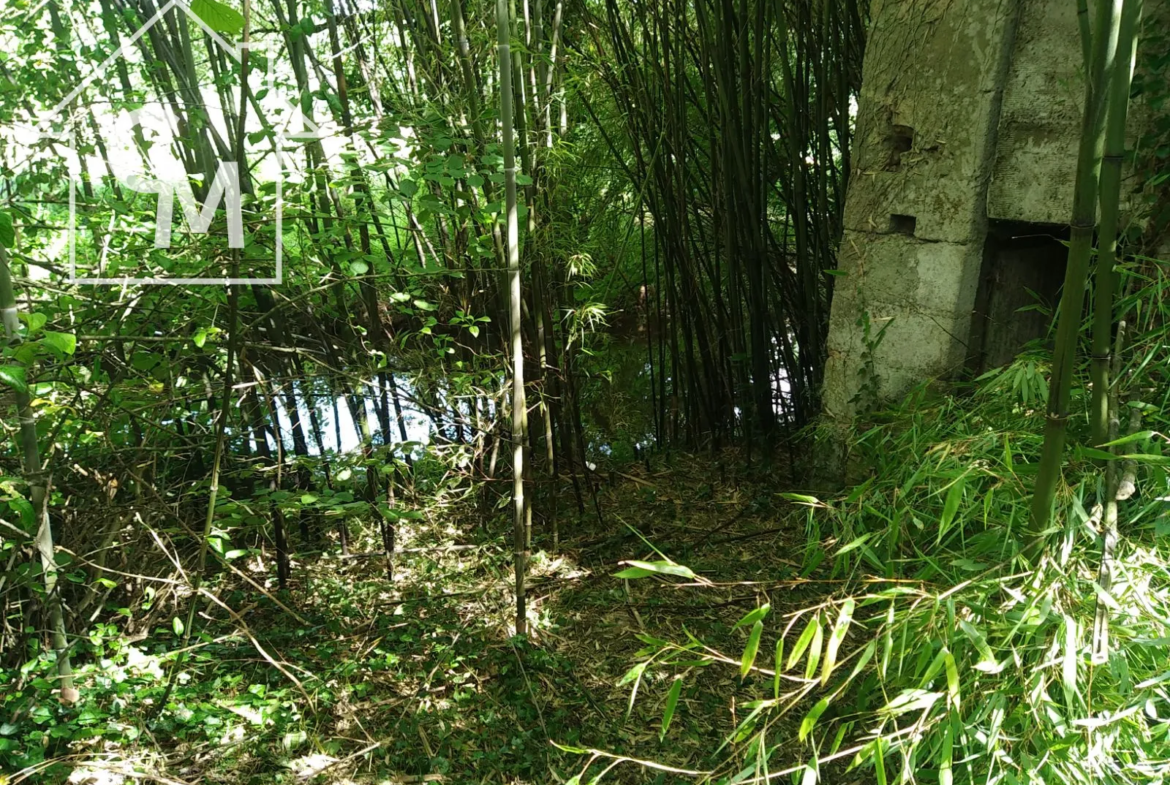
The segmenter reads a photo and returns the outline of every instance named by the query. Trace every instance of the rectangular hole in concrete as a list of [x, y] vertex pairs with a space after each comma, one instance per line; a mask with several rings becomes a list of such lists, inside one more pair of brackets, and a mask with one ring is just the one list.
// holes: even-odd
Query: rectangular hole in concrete
[[900, 169], [902, 155], [911, 151], [914, 141], [914, 130], [911, 126], [892, 124], [888, 140], [889, 154], [886, 171], [896, 171]]
[[1010, 363], [1030, 341], [1047, 337], [1053, 309], [1058, 302], [1067, 264], [1067, 227], [993, 220], [989, 225], [972, 329], [970, 365], [978, 373]]
[[916, 229], [916, 217], [911, 215], [891, 214], [889, 225], [890, 232], [910, 236], [914, 236]]

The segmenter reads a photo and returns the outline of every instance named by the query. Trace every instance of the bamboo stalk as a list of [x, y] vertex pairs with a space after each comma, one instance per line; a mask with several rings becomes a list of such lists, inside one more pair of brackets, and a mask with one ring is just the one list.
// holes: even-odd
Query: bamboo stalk
[[521, 319], [522, 292], [519, 259], [515, 143], [513, 132], [512, 60], [510, 53], [511, 27], [507, 0], [497, 0], [497, 15], [500, 103], [505, 182], [506, 246], [509, 288], [510, 339], [512, 359], [512, 403], [514, 554], [516, 609], [516, 635], [527, 637], [525, 582], [528, 556], [525, 491], [526, 401], [525, 395]]
[[1102, 0], [1098, 6], [1092, 48], [1091, 66], [1086, 76], [1085, 99], [1070, 231], [1070, 245], [1062, 300], [1057, 319], [1057, 335], [1052, 366], [1044, 441], [1031, 507], [1032, 541], [1027, 548], [1032, 552], [1049, 525], [1061, 470], [1077, 344], [1097, 213], [1097, 194], [1104, 143], [1107, 78], [1115, 65], [1120, 23], [1119, 7], [1122, 0]]
[[1096, 446], [1108, 441], [1110, 369], [1111, 361], [1110, 351], [1114, 316], [1114, 299], [1117, 277], [1114, 267], [1116, 260], [1122, 166], [1124, 154], [1129, 97], [1137, 45], [1137, 31], [1142, 10], [1142, 0], [1125, 0], [1120, 26], [1117, 63], [1110, 78], [1104, 154], [1102, 160], [1099, 191], [1101, 218], [1098, 234], [1098, 246], [1092, 341], [1092, 395], [1090, 418], [1092, 444]]
[[[40, 558], [45, 589], [44, 604], [50, 627], [51, 644], [56, 654], [60, 688], [59, 699], [62, 704], [71, 705], [79, 700], [80, 695], [74, 684], [71, 663], [61, 602], [54, 542], [48, 511], [48, 490], [42, 467], [29, 389], [25, 386], [14, 389], [18, 412], [24, 471], [30, 486], [31, 502], [37, 517], [37, 532], [34, 538], [34, 546]], [[0, 243], [0, 315], [3, 319], [6, 340], [9, 345], [19, 342], [19, 320], [12, 280], [7, 249]]]
[[[1120, 392], [1114, 379], [1119, 372], [1127, 328], [1124, 316], [1119, 320], [1115, 339], [1112, 335], [1117, 275], [1113, 269], [1117, 250], [1118, 207], [1129, 95], [1135, 61], [1143, 0], [1124, 0], [1118, 44], [1119, 59], [1111, 77], [1104, 161], [1100, 187], [1102, 216], [1099, 243], [1093, 334], [1093, 398], [1091, 412], [1094, 446], [1114, 440], [1119, 436], [1119, 408]], [[1101, 557], [1097, 582], [1106, 593], [1112, 590], [1114, 555], [1118, 541], [1118, 506], [1121, 482], [1121, 468], [1115, 460], [1105, 464], [1105, 485], [1102, 520]], [[1098, 596], [1095, 616], [1092, 654], [1094, 662], [1107, 662], [1109, 657], [1109, 608]], [[1116, 453], [1117, 447], [1108, 447], [1109, 452]]]

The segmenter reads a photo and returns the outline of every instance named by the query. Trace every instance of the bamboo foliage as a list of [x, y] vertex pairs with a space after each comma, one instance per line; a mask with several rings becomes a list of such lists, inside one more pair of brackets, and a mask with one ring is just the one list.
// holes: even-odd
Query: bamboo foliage
[[[23, 456], [23, 467], [30, 486], [36, 532], [33, 543], [40, 560], [44, 585], [44, 611], [48, 621], [59, 681], [59, 700], [67, 706], [76, 703], [81, 697], [74, 684], [60, 591], [60, 586], [54, 539], [48, 507], [48, 489], [43, 470], [35, 421], [28, 387], [26, 381], [14, 386], [20, 429], [20, 445]], [[10, 269], [9, 253], [0, 241], [0, 314], [3, 320], [6, 342], [11, 345], [19, 341], [19, 318]]]

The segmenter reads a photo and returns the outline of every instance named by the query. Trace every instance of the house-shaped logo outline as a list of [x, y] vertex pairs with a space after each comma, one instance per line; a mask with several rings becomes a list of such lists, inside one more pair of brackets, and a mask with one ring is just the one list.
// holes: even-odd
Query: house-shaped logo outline
[[[320, 139], [323, 135], [321, 129], [301, 112], [297, 105], [285, 99], [285, 104], [292, 110], [279, 126], [272, 126], [277, 172], [275, 194], [275, 276], [268, 278], [244, 277], [240, 278], [120, 277], [78, 277], [76, 269], [76, 177], [70, 176], [68, 241], [69, 251], [68, 283], [75, 284], [126, 286], [131, 285], [279, 285], [283, 283], [282, 244], [283, 180], [284, 168], [283, 141], [293, 139]], [[264, 44], [255, 42], [230, 44], [190, 9], [187, 0], [168, 0], [110, 55], [77, 84], [52, 110], [38, 118], [36, 124], [41, 139], [58, 139], [59, 135], [42, 129], [62, 114], [76, 98], [171, 10], [178, 8], [197, 24], [219, 47], [237, 63], [242, 63], [244, 51], [264, 50]], [[265, 80], [269, 89], [276, 87], [269, 58], [269, 71]], [[288, 133], [288, 126], [298, 122], [303, 130]]]

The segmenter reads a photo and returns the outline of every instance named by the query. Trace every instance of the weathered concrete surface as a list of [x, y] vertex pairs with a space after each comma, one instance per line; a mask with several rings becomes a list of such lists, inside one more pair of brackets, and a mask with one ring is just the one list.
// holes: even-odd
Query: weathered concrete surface
[[[873, 0], [851, 176], [844, 218], [845, 227], [831, 316], [823, 402], [828, 417], [845, 422], [856, 412], [858, 394], [873, 371], [879, 399], [897, 398], [921, 381], [950, 375], [964, 367], [993, 366], [1006, 361], [1028, 340], [1045, 334], [1046, 319], [1018, 310], [1032, 302], [1025, 286], [1053, 302], [1064, 270], [1054, 247], [1070, 217], [1083, 103], [1083, 56], [1073, 0], [1001, 0], [985, 3], [938, 0]], [[1170, 0], [1145, 0], [1146, 26], [1164, 27], [1170, 17]], [[878, 350], [870, 358], [858, 316], [867, 312], [873, 332], [888, 324]], [[1131, 141], [1143, 123], [1141, 106], [1131, 107]]]
[[1067, 224], [1070, 213], [1083, 109], [1083, 64], [1075, 3], [1070, 0], [1031, 0], [1023, 3], [1009, 71], [1005, 82], [993, 173], [987, 199], [987, 217], [1035, 223]]
[[[981, 3], [905, 2], [878, 0], [873, 4], [855, 146], [855, 162], [844, 212], [846, 231], [839, 257], [844, 277], [838, 278], [832, 307], [824, 397], [825, 412], [834, 418], [849, 418], [866, 368], [864, 335], [857, 319], [866, 311], [874, 330], [886, 329], [873, 361], [880, 396], [897, 396], [922, 379], [946, 373], [963, 364], [978, 285], [986, 223], [986, 187], [990, 179], [1001, 94], [1015, 27], [1017, 3], [1004, 2], [998, 9]], [[893, 216], [913, 217], [913, 234], [907, 234], [908, 221]]]

